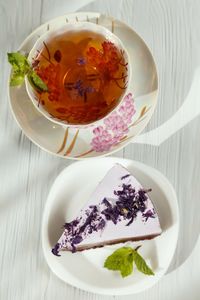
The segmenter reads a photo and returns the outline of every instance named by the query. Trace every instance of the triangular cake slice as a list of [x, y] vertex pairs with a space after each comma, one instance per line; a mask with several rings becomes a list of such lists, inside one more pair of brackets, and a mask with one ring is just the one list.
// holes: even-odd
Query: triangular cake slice
[[140, 240], [151, 239], [161, 234], [162, 231], [160, 225], [158, 216], [155, 208], [148, 194], [149, 190], [145, 190], [133, 175], [131, 175], [127, 169], [118, 164], [111, 168], [92, 194], [88, 201], [81, 211], [78, 213], [77, 218], [64, 225], [64, 231], [58, 242], [52, 250], [53, 254], [58, 255], [61, 250], [68, 250], [73, 252], [129, 241], [136, 241]]

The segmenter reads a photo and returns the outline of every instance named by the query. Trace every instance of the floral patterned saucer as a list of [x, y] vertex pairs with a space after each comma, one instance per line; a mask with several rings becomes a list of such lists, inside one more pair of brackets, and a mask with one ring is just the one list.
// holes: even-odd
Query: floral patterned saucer
[[119, 37], [128, 51], [132, 68], [132, 81], [126, 94], [117, 109], [110, 114], [105, 118], [97, 123], [92, 127], [80, 128], [74, 128], [64, 127], [58, 124], [53, 123], [42, 115], [34, 106], [29, 98], [24, 85], [20, 87], [10, 87], [10, 103], [13, 114], [17, 122], [27, 137], [40, 147], [45, 150], [53, 154], [66, 158], [73, 159], [77, 159], [107, 155], [119, 150], [126, 145], [145, 128], [151, 117], [155, 108], [157, 102], [158, 88], [158, 81], [155, 63], [151, 54], [148, 48], [142, 39], [129, 27], [123, 23], [110, 17], [97, 13], [75, 13], [56, 18], [49, 22], [42, 25], [26, 38], [20, 48], [24, 52], [29, 53], [39, 36], [40, 36], [51, 28], [59, 26], [68, 22], [77, 22], [86, 21], [95, 23], [105, 27]]

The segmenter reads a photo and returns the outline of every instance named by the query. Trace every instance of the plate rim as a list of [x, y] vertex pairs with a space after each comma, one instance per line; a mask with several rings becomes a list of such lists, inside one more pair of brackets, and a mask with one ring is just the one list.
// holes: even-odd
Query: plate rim
[[[101, 295], [119, 296], [126, 295], [137, 294], [154, 286], [167, 272], [170, 266], [176, 251], [179, 234], [180, 218], [179, 212], [179, 208], [177, 196], [173, 186], [166, 176], [156, 169], [139, 161], [122, 158], [112, 157], [108, 157], [104, 158], [96, 159], [97, 160], [110, 161], [113, 163], [123, 163], [124, 162], [131, 163], [132, 167], [141, 170], [144, 174], [146, 168], [150, 171], [154, 172], [158, 176], [163, 179], [170, 189], [173, 195], [173, 200], [174, 204], [173, 209], [175, 210], [176, 222], [173, 224], [176, 236], [174, 241], [173, 248], [171, 252], [171, 256], [166, 267], [162, 273], [158, 274], [156, 280], [149, 284], [147, 288], [141, 289], [141, 288], [136, 291], [131, 290], [131, 286], [117, 289], [109, 288], [101, 288], [84, 283], [83, 281], [68, 273], [67, 279], [65, 278], [53, 269], [52, 270], [51, 262], [48, 257], [47, 253], [45, 240], [46, 238], [46, 233], [48, 229], [49, 209], [51, 206], [50, 196], [51, 192], [56, 184], [57, 180], [62, 177], [66, 170], [73, 168], [75, 164], [87, 164], [87, 161], [83, 161], [85, 160], [75, 162], [66, 167], [57, 175], [52, 184], [44, 207], [42, 221], [41, 232], [42, 246], [43, 254], [48, 265], [50, 269], [59, 279], [68, 284], [72, 286], [80, 289], [85, 291]], [[70, 281], [68, 279], [71, 277]]]
[[[153, 61], [155, 67], [157, 78], [157, 85], [155, 102], [150, 112], [146, 122], [144, 126], [139, 130], [137, 134], [131, 137], [123, 143], [115, 148], [105, 152], [103, 152], [97, 155], [89, 157], [85, 157], [65, 156], [59, 153], [54, 152], [48, 149], [36, 141], [34, 139], [30, 133], [25, 132], [24, 127], [20, 125], [20, 123], [17, 118], [15, 111], [13, 108], [11, 97], [11, 88], [9, 84], [11, 72], [11, 69], [9, 73], [7, 82], [8, 90], [7, 88], [10, 109], [15, 120], [18, 126], [26, 137], [37, 146], [41, 149], [50, 154], [61, 158], [78, 161], [89, 159], [101, 158], [106, 156], [111, 155], [121, 150], [130, 144], [134, 142], [135, 137], [140, 135], [141, 133], [146, 127], [150, 121], [155, 111], [157, 106], [160, 87], [159, 82], [159, 75], [158, 68], [156, 63], [155, 58], [151, 50], [142, 37], [130, 26], [124, 22], [120, 20], [113, 17], [113, 16], [98, 12], [87, 12], [81, 11], [79, 12], [73, 12], [62, 15], [49, 20], [40, 25], [33, 30], [23, 41], [18, 48], [18, 51], [25, 46], [29, 39], [36, 34], [38, 30], [40, 30], [43, 26], [47, 26], [51, 23], [55, 22], [56, 20], [80, 15], [95, 17], [104, 16], [111, 19], [116, 20], [134, 32], [137, 36], [144, 44], [148, 50], [149, 53]], [[40, 115], [45, 118], [41, 113]]]

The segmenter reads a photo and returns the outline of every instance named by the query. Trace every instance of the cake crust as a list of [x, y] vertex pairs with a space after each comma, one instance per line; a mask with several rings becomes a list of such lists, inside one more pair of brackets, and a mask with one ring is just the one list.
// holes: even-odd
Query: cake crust
[[[161, 233], [159, 234], [154, 234], [146, 236], [142, 236], [130, 238], [126, 238], [118, 239], [107, 241], [103, 243], [103, 242], [101, 243], [91, 244], [80, 246], [77, 245], [76, 250], [77, 252], [81, 252], [86, 250], [100, 248], [106, 246], [112, 245], [129, 242], [135, 242], [145, 240], [149, 240], [153, 239], [158, 236], [162, 234]], [[64, 251], [72, 251], [66, 248], [65, 248], [61, 250]]]

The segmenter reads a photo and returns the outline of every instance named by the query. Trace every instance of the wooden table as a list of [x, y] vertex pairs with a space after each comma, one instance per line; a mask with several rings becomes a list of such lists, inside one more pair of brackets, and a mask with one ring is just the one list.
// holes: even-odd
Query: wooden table
[[[6, 52], [16, 50], [25, 37], [40, 24], [55, 17], [77, 9], [85, 11], [97, 11], [111, 15], [126, 22], [136, 30], [144, 39], [150, 48], [154, 56], [158, 67], [160, 88], [158, 105], [155, 113], [146, 130], [147, 131], [157, 127], [171, 117], [183, 103], [192, 83], [194, 72], [200, 64], [200, 0], [98, 0], [84, 6], [90, 0], [0, 0], [0, 68], [1, 72], [0, 87], [0, 234], [1, 241], [0, 252], [0, 300], [40, 300], [44, 299], [53, 300], [57, 299], [62, 300], [104, 300], [112, 298], [87, 293], [67, 285], [54, 276], [47, 266], [43, 256], [41, 244], [41, 225], [43, 210], [48, 192], [54, 180], [61, 170], [73, 162], [55, 157], [41, 150], [26, 138], [16, 124], [10, 111], [7, 93], [7, 81], [10, 69], [6, 59]], [[162, 143], [159, 147], [145, 144], [131, 144], [116, 154], [118, 156], [141, 161], [158, 169], [167, 176], [176, 189], [180, 208], [180, 234], [176, 253], [167, 275], [155, 286], [149, 290], [139, 295], [123, 297], [114, 297], [118, 300], [127, 299], [144, 300], [149, 299], [170, 300], [199, 299], [200, 286], [199, 282], [200, 274], [200, 242], [199, 238], [200, 220], [199, 214], [200, 208], [200, 128], [199, 118], [195, 118], [191, 123]], [[185, 113], [181, 118], [187, 118]]]

